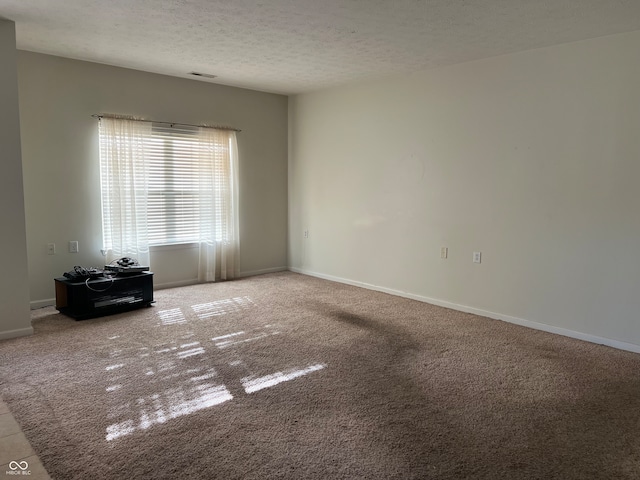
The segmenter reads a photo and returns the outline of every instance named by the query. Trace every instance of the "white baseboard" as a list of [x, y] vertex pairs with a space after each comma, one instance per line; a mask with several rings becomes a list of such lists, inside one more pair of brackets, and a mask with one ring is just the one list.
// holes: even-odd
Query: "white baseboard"
[[374, 285], [310, 271], [303, 269], [293, 267], [289, 267], [290, 271], [302, 274], [372, 290], [415, 300], [451, 309], [507, 322], [530, 328], [573, 338], [618, 349], [636, 353], [640, 353], [640, 345], [633, 344], [597, 336], [515, 317], [441, 300]]
[[186, 280], [174, 282], [170, 282], [159, 284], [154, 284], [153, 286], [154, 290], [159, 290], [163, 289], [180, 287], [192, 285], [199, 283], [197, 279], [190, 279]]
[[51, 298], [49, 299], [41, 299], [43, 300], [30, 301], [30, 309], [33, 310], [50, 306], [55, 306], [55, 298]]
[[282, 267], [276, 267], [265, 269], [251, 271], [241, 272], [240, 273], [238, 278], [242, 278], [247, 277], [260, 275], [285, 271], [289, 271], [288, 267], [284, 266]]
[[27, 328], [19, 329], [0, 332], [0, 340], [15, 338], [25, 336], [33, 335], [34, 332], [32, 326]]
[[[197, 278], [187, 280], [175, 282], [169, 282], [161, 284], [154, 284], [154, 290], [160, 290], [162, 289], [179, 287], [193, 285], [200, 283]], [[251, 271], [244, 272], [240, 272], [237, 278], [242, 278], [259, 275], [284, 271], [288, 271], [288, 267], [275, 267], [266, 269]]]

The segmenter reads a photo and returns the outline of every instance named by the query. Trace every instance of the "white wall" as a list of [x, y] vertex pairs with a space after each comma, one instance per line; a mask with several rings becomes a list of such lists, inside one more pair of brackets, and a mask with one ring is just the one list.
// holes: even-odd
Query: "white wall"
[[30, 334], [33, 330], [30, 323], [29, 308], [27, 260], [25, 225], [25, 212], [21, 155], [16, 53], [15, 26], [13, 22], [0, 18], [0, 230], [0, 246], [4, 254], [2, 262], [3, 270], [0, 280], [0, 339]]
[[[578, 336], [636, 349], [640, 344], [640, 61], [640, 31], [516, 54], [292, 97], [289, 103], [289, 263], [295, 270], [381, 288], [492, 316]], [[482, 251], [482, 264], [472, 264], [472, 251]], [[440, 260], [440, 247], [449, 247], [449, 259]]]
[[[101, 247], [101, 224], [97, 120], [90, 115], [98, 113], [128, 114], [155, 120], [197, 124], [203, 123], [231, 125], [242, 130], [238, 135], [240, 191], [241, 275], [286, 268], [287, 208], [287, 97], [188, 80], [27, 52], [18, 51], [18, 74], [26, 207], [26, 219], [31, 302], [34, 307], [49, 303], [54, 296], [54, 279], [75, 265], [100, 266], [105, 262], [99, 251]], [[155, 286], [196, 282], [197, 276], [196, 257], [193, 250], [170, 247], [151, 252]], [[69, 240], [79, 240], [79, 254], [68, 253]], [[47, 243], [56, 243], [57, 255], [47, 255]]]

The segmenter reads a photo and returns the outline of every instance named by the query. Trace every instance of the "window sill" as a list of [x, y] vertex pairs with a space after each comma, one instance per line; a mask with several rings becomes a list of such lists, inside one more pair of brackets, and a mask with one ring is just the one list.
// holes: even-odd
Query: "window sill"
[[198, 248], [199, 243], [195, 242], [189, 242], [191, 243], [177, 244], [155, 245], [149, 247], [151, 252], [157, 252], [175, 250], [185, 250], [194, 249]]

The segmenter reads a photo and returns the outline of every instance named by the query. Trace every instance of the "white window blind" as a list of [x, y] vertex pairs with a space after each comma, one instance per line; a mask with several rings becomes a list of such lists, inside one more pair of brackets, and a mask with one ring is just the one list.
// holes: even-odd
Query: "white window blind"
[[197, 242], [202, 238], [201, 231], [202, 225], [213, 221], [216, 241], [223, 241], [229, 238], [230, 231], [225, 225], [225, 211], [228, 206], [224, 199], [229, 197], [230, 181], [229, 163], [224, 160], [228, 158], [229, 144], [223, 131], [220, 139], [213, 144], [200, 138], [198, 127], [153, 124], [150, 136], [146, 139], [145, 154], [147, 160], [148, 176], [147, 215], [149, 245], [164, 245]]

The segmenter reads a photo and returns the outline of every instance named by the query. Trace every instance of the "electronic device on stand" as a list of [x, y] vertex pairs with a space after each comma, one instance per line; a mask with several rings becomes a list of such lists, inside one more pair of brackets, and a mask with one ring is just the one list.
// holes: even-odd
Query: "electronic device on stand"
[[146, 266], [139, 265], [137, 261], [129, 257], [124, 257], [119, 259], [104, 267], [105, 271], [111, 272], [115, 272], [121, 274], [133, 274], [148, 271], [150, 267]]
[[153, 296], [153, 273], [148, 271], [150, 267], [139, 265], [137, 261], [128, 257], [124, 257], [105, 266], [104, 270], [91, 267], [75, 266], [70, 272], [65, 272], [63, 277], [55, 278], [56, 309], [62, 313], [79, 320], [117, 313], [151, 305], [154, 301]]

